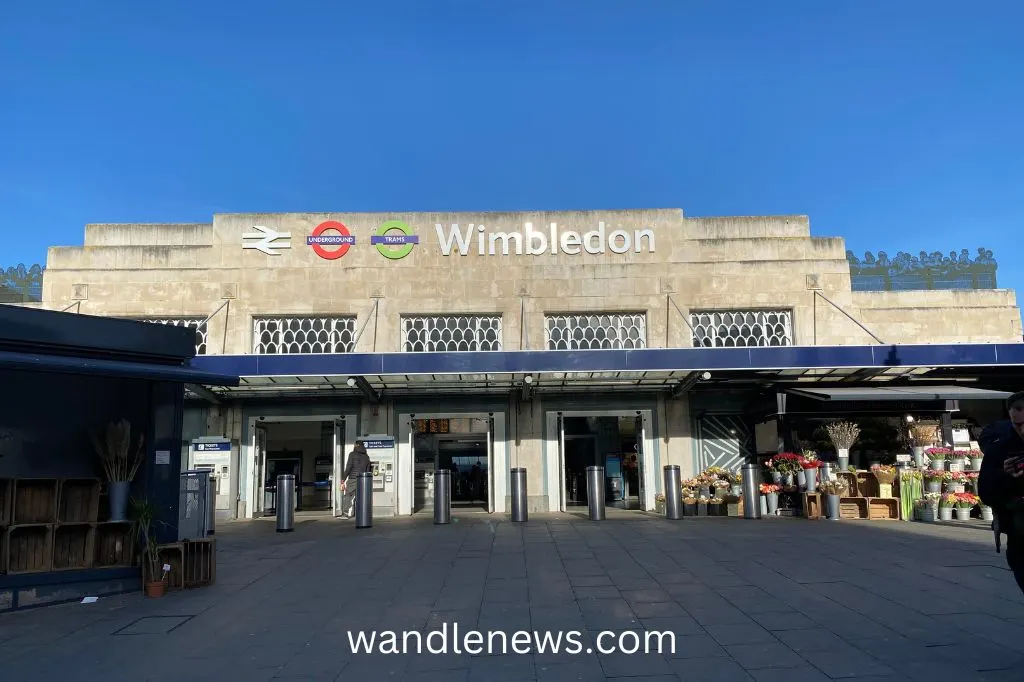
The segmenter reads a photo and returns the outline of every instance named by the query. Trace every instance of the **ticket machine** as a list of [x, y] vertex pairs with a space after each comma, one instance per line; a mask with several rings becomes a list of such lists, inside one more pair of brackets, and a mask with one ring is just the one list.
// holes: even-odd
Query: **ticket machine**
[[216, 506], [217, 510], [225, 511], [230, 509], [231, 443], [229, 439], [217, 437], [204, 437], [195, 439], [191, 443], [189, 461], [186, 469], [197, 470], [209, 470], [214, 480]]
[[373, 512], [375, 516], [393, 516], [397, 514], [396, 475], [396, 448], [395, 437], [388, 435], [368, 435], [361, 438], [371, 463], [371, 470], [373, 474]]

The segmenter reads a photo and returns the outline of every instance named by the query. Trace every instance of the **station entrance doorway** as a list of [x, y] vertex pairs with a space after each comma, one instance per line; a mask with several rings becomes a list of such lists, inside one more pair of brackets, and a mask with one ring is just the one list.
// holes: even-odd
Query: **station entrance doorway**
[[491, 413], [433, 414], [423, 415], [411, 414], [400, 415], [399, 423], [402, 428], [398, 445], [399, 497], [399, 514], [410, 514], [433, 510], [434, 472], [440, 468], [451, 472], [451, 501], [453, 510], [504, 511], [508, 477], [505, 471], [505, 438], [504, 415]]
[[248, 497], [245, 516], [252, 518], [276, 515], [277, 477], [282, 474], [295, 474], [295, 511], [304, 515], [318, 515], [337, 516], [341, 514], [340, 478], [347, 454], [354, 445], [356, 415], [336, 416], [268, 416], [250, 418], [250, 443]]
[[551, 511], [570, 511], [588, 507], [587, 466], [600, 466], [604, 468], [605, 507], [633, 510], [653, 510], [656, 483], [652, 436], [650, 426], [651, 411], [642, 410], [625, 412], [547, 412], [548, 489], [555, 494], [548, 494]]

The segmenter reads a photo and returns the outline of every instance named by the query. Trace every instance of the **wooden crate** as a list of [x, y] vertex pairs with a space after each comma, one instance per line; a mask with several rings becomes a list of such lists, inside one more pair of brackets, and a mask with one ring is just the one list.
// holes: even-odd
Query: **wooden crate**
[[868, 518], [872, 520], [899, 520], [900, 514], [899, 500], [896, 498], [877, 498], [868, 498], [867, 502], [868, 506]]
[[136, 551], [130, 522], [103, 522], [96, 525], [95, 554], [94, 567], [98, 568], [117, 567], [127, 567], [135, 565]]
[[216, 578], [216, 541], [212, 538], [197, 540], [187, 540], [182, 543], [184, 547], [182, 563], [182, 570], [185, 589], [213, 585]]
[[13, 526], [6, 531], [7, 539], [4, 562], [8, 574], [15, 574], [47, 572], [52, 570], [53, 544], [53, 526], [44, 524], [37, 525]]
[[15, 479], [13, 487], [14, 500], [11, 526], [30, 524], [46, 524], [55, 522], [57, 514], [57, 503], [58, 481], [54, 479]]
[[[184, 547], [184, 542], [179, 542], [175, 543], [170, 543], [158, 546], [158, 549], [161, 565], [166, 564], [171, 565], [171, 570], [167, 578], [167, 589], [170, 591], [181, 590], [185, 588], [183, 567]], [[144, 573], [148, 570], [144, 568]]]
[[95, 545], [96, 529], [93, 524], [70, 524], [57, 526], [54, 531], [53, 550], [53, 570], [71, 570], [92, 568], [95, 561]]
[[69, 479], [60, 481], [57, 523], [70, 523], [93, 522], [98, 521], [100, 482], [96, 479]]
[[844, 481], [847, 486], [847, 495], [851, 497], [856, 497], [860, 495], [858, 488], [858, 480], [857, 475], [846, 471], [842, 471], [840, 472], [836, 472], [837, 477]]
[[802, 494], [803, 512], [804, 517], [808, 519], [819, 519], [823, 517], [822, 497], [820, 493], [806, 493]]
[[10, 525], [13, 504], [12, 503], [12, 491], [14, 483], [13, 479], [0, 479], [0, 531]]
[[840, 497], [840, 519], [868, 519], [868, 511], [867, 498], [861, 497]]
[[857, 476], [857, 496], [869, 498], [879, 496], [879, 488], [877, 480], [874, 474], [869, 471], [858, 471]]

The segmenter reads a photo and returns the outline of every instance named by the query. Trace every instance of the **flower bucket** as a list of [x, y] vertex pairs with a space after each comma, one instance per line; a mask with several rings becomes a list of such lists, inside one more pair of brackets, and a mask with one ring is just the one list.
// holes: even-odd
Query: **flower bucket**
[[803, 488], [806, 486], [806, 470], [800, 469], [796, 474], [796, 483], [798, 487]]
[[826, 496], [827, 514], [828, 519], [833, 520], [839, 520], [841, 515], [840, 506], [840, 496], [831, 494]]
[[915, 446], [912, 450], [913, 456], [914, 466], [918, 468], [923, 468], [924, 464], [924, 459], [925, 455], [924, 453], [925, 447]]
[[775, 471], [771, 471], [772, 482], [776, 484], [781, 484], [783, 480], [783, 476], [781, 472]]
[[776, 515], [778, 510], [778, 493], [770, 493], [765, 495], [767, 510], [768, 515]]
[[945, 461], [940, 459], [931, 459], [930, 462], [930, 469], [936, 471], [945, 471]]
[[964, 471], [965, 458], [963, 457], [955, 457], [949, 460], [949, 471]]
[[953, 508], [948, 506], [939, 506], [938, 509], [938, 517], [940, 521], [951, 521], [953, 516]]
[[766, 495], [761, 494], [759, 498], [760, 509], [762, 517], [768, 516], [768, 511]]
[[986, 506], [980, 506], [981, 516], [982, 521], [994, 521], [993, 508]]
[[702, 486], [700, 489], [700, 496], [709, 497], [711, 497], [711, 487], [709, 486]]
[[942, 489], [943, 481], [941, 480], [925, 480], [925, 492], [930, 493], [941, 493]]
[[971, 507], [956, 507], [955, 510], [956, 520], [961, 521], [969, 521], [971, 517]]
[[817, 477], [818, 469], [804, 469], [803, 472], [805, 479], [806, 491], [809, 493], [814, 493], [817, 489]]
[[683, 507], [684, 515], [687, 516], [697, 516], [697, 503], [684, 503]]
[[792, 487], [794, 484], [794, 477], [793, 473], [785, 473], [782, 477], [782, 485], [788, 487]]
[[849, 465], [849, 450], [844, 448], [837, 448], [837, 457], [838, 465], [841, 470], [845, 471]]
[[955, 482], [951, 481], [946, 483], [947, 491], [953, 493], [961, 493], [965, 492], [965, 484], [962, 482]]
[[979, 472], [981, 469], [983, 458], [982, 456], [974, 456], [970, 458], [970, 471]]
[[925, 522], [931, 523], [936, 521], [936, 507], [926, 506], [921, 508], [920, 509], [920, 521]]
[[742, 493], [742, 486], [739, 484], [732, 484], [730, 488], [730, 494], [739, 497]]

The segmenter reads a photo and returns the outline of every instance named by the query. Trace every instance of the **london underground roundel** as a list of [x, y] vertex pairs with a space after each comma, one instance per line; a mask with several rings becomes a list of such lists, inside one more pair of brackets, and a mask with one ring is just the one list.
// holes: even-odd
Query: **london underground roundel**
[[[319, 257], [328, 260], [334, 260], [343, 257], [355, 242], [355, 238], [344, 224], [338, 221], [326, 221], [319, 224], [307, 238], [307, 243]], [[324, 234], [329, 232], [335, 232], [338, 234]]]

